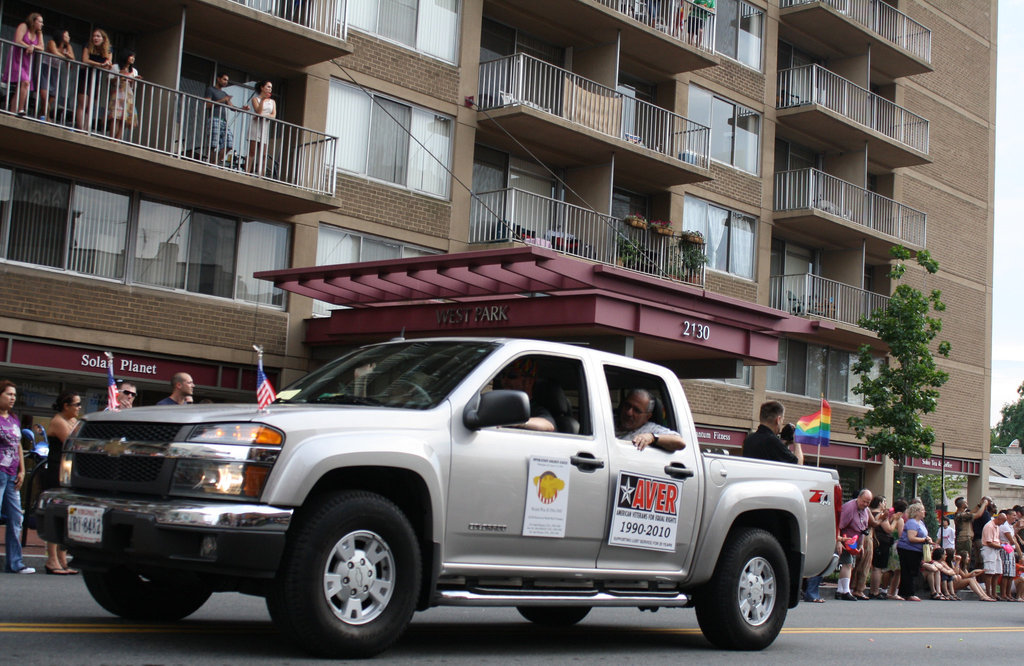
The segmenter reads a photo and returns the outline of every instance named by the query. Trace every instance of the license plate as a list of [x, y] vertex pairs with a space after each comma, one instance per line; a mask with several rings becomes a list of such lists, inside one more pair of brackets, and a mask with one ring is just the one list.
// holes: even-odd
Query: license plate
[[85, 543], [100, 544], [102, 540], [103, 519], [104, 509], [96, 507], [74, 506], [69, 506], [67, 514], [67, 535], [69, 539], [79, 542]]

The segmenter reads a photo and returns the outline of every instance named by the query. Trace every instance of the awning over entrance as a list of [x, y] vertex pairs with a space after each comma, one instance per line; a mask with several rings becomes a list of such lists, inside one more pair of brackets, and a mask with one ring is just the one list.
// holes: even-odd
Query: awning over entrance
[[309, 320], [306, 341], [310, 346], [346, 346], [391, 338], [404, 330], [406, 336], [461, 335], [531, 337], [584, 343], [671, 365], [678, 360], [699, 368], [699, 360], [741, 360], [750, 366], [776, 363], [778, 335], [813, 335], [817, 330], [832, 328], [830, 322], [808, 321], [775, 309], [619, 268], [563, 256], [547, 248], [527, 247], [262, 272], [255, 275], [287, 291], [350, 308], [333, 311], [331, 318]]

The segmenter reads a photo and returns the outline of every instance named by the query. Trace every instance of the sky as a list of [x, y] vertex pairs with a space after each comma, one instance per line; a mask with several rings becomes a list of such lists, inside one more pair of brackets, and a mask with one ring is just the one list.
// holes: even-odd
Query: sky
[[1024, 128], [1012, 120], [1024, 106], [1024, 88], [1020, 69], [1024, 62], [1024, 0], [999, 0], [998, 37], [995, 208], [995, 232], [991, 404], [991, 425], [999, 420], [1001, 407], [1018, 399], [1016, 389], [1024, 380], [1024, 298], [1021, 294], [1021, 282], [1024, 277], [1021, 267], [1021, 259], [1024, 255], [1024, 227], [1021, 223], [1021, 213], [1024, 209], [1024, 190], [1019, 181], [1022, 171], [1020, 155], [1024, 154]]

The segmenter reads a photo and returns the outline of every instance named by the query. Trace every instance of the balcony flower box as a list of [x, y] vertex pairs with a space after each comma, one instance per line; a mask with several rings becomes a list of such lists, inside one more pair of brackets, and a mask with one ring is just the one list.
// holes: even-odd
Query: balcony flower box
[[624, 219], [625, 224], [629, 226], [646, 230], [648, 227], [648, 222], [642, 215], [634, 213], [626, 216]]
[[701, 231], [685, 230], [680, 233], [680, 242], [682, 247], [682, 243], [697, 244], [704, 244], [704, 238]]
[[673, 233], [671, 220], [651, 220], [650, 225], [651, 229], [657, 233], [662, 235], [671, 236]]

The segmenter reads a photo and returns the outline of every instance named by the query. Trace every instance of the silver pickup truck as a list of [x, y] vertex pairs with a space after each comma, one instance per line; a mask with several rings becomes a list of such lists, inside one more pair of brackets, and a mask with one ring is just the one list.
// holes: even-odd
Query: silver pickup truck
[[[176, 620], [195, 612], [213, 592], [234, 591], [264, 596], [274, 623], [310, 653], [331, 657], [362, 657], [379, 653], [400, 637], [415, 611], [439, 605], [514, 606], [531, 622], [562, 625], [578, 622], [594, 607], [694, 607], [704, 636], [723, 649], [761, 649], [771, 644], [798, 598], [800, 580], [832, 567], [841, 491], [835, 471], [701, 453], [683, 387], [670, 371], [657, 365], [576, 346], [517, 339], [442, 338], [398, 341], [364, 347], [335, 360], [282, 391], [266, 411], [250, 405], [155, 407], [88, 415], [65, 444], [60, 471], [61, 488], [45, 492], [39, 503], [43, 538], [68, 546], [93, 598], [108, 611], [129, 619]], [[636, 388], [651, 397], [650, 420], [680, 434], [687, 445], [674, 453], [650, 445], [641, 450], [616, 429], [618, 408]], [[533, 414], [555, 426], [550, 433], [522, 428]], [[530, 377], [515, 390], [505, 387], [517, 374]]]

